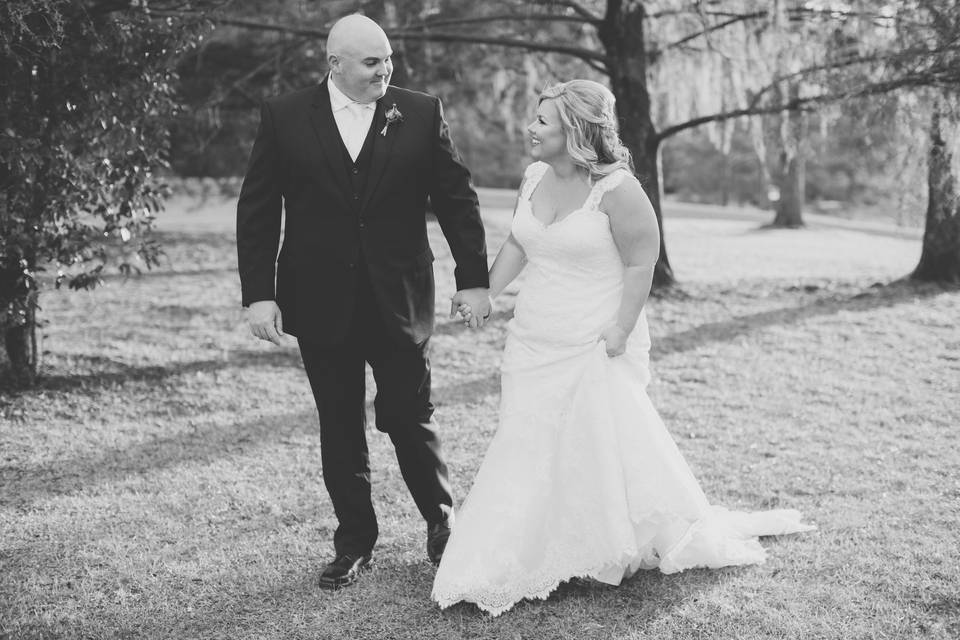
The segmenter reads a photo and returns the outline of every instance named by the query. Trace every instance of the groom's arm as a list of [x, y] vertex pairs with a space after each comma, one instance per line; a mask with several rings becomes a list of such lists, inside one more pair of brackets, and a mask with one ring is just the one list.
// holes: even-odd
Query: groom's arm
[[457, 290], [486, 289], [489, 285], [485, 235], [480, 215], [478, 197], [471, 184], [469, 169], [464, 166], [450, 136], [449, 128], [443, 116], [442, 106], [439, 99], [434, 98], [433, 129], [435, 137], [433, 148], [432, 169], [429, 195], [434, 212], [450, 248], [456, 265], [455, 274]]
[[282, 214], [282, 196], [279, 177], [280, 161], [273, 120], [269, 104], [265, 102], [262, 106], [260, 122], [239, 197], [237, 208], [237, 243], [239, 272], [242, 294], [242, 304], [246, 307], [255, 302], [275, 299], [275, 280], [276, 258], [279, 246]]

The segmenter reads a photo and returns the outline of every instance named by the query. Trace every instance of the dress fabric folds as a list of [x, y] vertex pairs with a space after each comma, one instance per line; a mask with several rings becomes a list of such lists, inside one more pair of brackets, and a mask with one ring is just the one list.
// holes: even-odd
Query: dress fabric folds
[[747, 513], [711, 506], [647, 395], [650, 340], [645, 313], [641, 313], [624, 355], [610, 359], [598, 337], [616, 319], [623, 286], [624, 268], [605, 213], [599, 208], [603, 195], [630, 175], [621, 169], [596, 182], [582, 207], [546, 226], [533, 215], [529, 199], [549, 165], [534, 162], [527, 170], [511, 232], [527, 254], [524, 282], [516, 301], [503, 356], [499, 426], [457, 519], [434, 581], [432, 597], [443, 608], [462, 600], [497, 616], [524, 599], [544, 599], [562, 582], [578, 576], [614, 585], [641, 568], [671, 573], [694, 567], [718, 567], [763, 562], [766, 554], [756, 537], [810, 530], [794, 509]]

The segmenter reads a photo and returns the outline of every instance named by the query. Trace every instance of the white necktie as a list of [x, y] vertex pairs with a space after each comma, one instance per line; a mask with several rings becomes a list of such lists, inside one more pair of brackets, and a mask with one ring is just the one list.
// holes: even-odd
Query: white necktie
[[351, 102], [347, 104], [346, 109], [349, 114], [349, 123], [344, 141], [345, 145], [352, 160], [356, 161], [364, 142], [367, 132], [363, 126], [364, 115], [363, 111], [364, 107], [360, 104], [355, 102]]

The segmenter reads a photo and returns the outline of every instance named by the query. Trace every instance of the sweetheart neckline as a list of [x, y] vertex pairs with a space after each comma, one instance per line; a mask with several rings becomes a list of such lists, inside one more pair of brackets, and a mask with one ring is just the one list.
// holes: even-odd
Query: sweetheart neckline
[[607, 214], [600, 209], [591, 209], [585, 206], [582, 206], [573, 210], [560, 219], [555, 219], [549, 223], [545, 223], [538, 218], [534, 214], [531, 200], [527, 199], [523, 201], [527, 204], [526, 208], [531, 219], [542, 228], [546, 230], [562, 223], [576, 214], [586, 212], [599, 213], [606, 216]]

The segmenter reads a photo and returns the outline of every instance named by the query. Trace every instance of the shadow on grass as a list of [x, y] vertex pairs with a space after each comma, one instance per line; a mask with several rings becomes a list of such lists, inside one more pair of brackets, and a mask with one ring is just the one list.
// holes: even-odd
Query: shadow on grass
[[812, 318], [832, 315], [844, 311], [864, 312], [898, 305], [932, 297], [959, 289], [934, 284], [920, 283], [904, 279], [881, 285], [875, 285], [852, 295], [838, 295], [827, 293], [806, 305], [795, 307], [789, 307], [734, 317], [728, 320], [700, 325], [688, 330], [667, 335], [654, 343], [650, 353], [654, 358], [691, 350], [710, 343], [727, 342], [738, 337], [769, 326], [785, 326]]
[[[5, 498], [0, 503], [20, 506], [31, 503], [42, 495], [71, 493], [92, 485], [193, 461], [207, 461], [243, 447], [243, 443], [270, 441], [308, 428], [314, 430], [315, 416], [311, 413], [294, 416], [275, 416], [239, 425], [221, 425], [187, 434], [179, 433], [134, 446], [109, 449], [97, 455], [78, 457], [24, 468], [0, 467], [0, 474], [7, 489]], [[923, 285], [900, 281], [851, 295], [818, 298], [806, 306], [785, 308], [741, 316], [665, 336], [652, 349], [656, 357], [694, 349], [705, 344], [728, 341], [766, 326], [787, 324], [846, 310], [867, 311], [930, 297], [952, 290], [935, 285]], [[43, 380], [41, 390], [64, 390], [115, 386], [138, 381], [155, 381], [200, 371], [211, 371], [233, 367], [278, 366], [301, 366], [297, 351], [270, 351], [238, 350], [221, 359], [197, 361], [163, 367], [121, 367], [116, 371], [74, 375], [52, 376]], [[474, 402], [499, 391], [499, 373], [493, 373], [464, 383], [438, 387], [433, 392], [438, 405]], [[117, 364], [110, 361], [108, 366], [116, 368]]]
[[141, 366], [129, 365], [98, 356], [87, 356], [77, 359], [78, 365], [98, 370], [80, 374], [58, 373], [42, 376], [35, 388], [12, 389], [9, 395], [19, 395], [44, 391], [67, 391], [83, 389], [93, 390], [140, 382], [156, 382], [175, 377], [204, 372], [211, 372], [230, 368], [302, 366], [298, 350], [265, 350], [243, 349], [229, 351], [224, 358], [179, 362], [163, 366], [159, 365]]
[[469, 380], [464, 382], [435, 387], [432, 391], [431, 398], [437, 406], [467, 404], [479, 402], [486, 397], [500, 392], [500, 372], [496, 370], [486, 376]]
[[222, 247], [231, 252], [235, 250], [236, 242], [233, 234], [217, 230], [190, 230], [186, 231], [174, 230], [155, 230], [151, 235], [152, 239], [156, 241], [164, 248], [175, 247], [185, 248], [204, 247]]
[[282, 581], [273, 585], [217, 584], [219, 593], [191, 618], [182, 616], [154, 618], [136, 630], [143, 637], [265, 637], [306, 638], [322, 637], [362, 639], [421, 640], [437, 638], [627, 638], [659, 619], [670, 615], [688, 600], [701, 598], [741, 569], [695, 570], [668, 577], [656, 571], [643, 571], [616, 587], [575, 581], [562, 584], [545, 600], [524, 601], [495, 619], [469, 603], [459, 603], [443, 611], [430, 599], [434, 570], [427, 562], [406, 563], [382, 552], [375, 568], [364, 574], [355, 585], [337, 592], [322, 591], [315, 586], [316, 567], [305, 566], [299, 573], [282, 575]]
[[906, 240], [918, 240], [922, 238], [922, 231], [910, 228], [884, 227], [875, 227], [853, 223], [848, 223], [842, 220], [826, 220], [822, 218], [815, 221], [798, 225], [783, 226], [770, 223], [764, 223], [744, 233], [749, 234], [781, 230], [789, 231], [820, 230], [828, 229], [874, 236]]
[[[725, 342], [769, 326], [784, 326], [816, 317], [832, 315], [844, 311], [863, 312], [910, 302], [958, 290], [957, 288], [899, 279], [886, 285], [873, 286], [851, 295], [838, 295], [827, 290], [808, 304], [743, 315], [717, 322], [703, 324], [687, 330], [667, 335], [654, 343], [651, 354], [655, 358], [691, 350], [710, 343]], [[302, 367], [297, 350], [231, 350], [225, 358], [195, 361], [161, 366], [131, 366], [96, 357], [86, 358], [87, 362], [103, 370], [81, 374], [57, 374], [43, 377], [36, 389], [11, 390], [11, 395], [41, 391], [63, 391], [76, 389], [109, 387], [132, 382], [155, 381], [198, 372], [209, 372], [235, 367]], [[434, 396], [438, 403], [452, 404], [477, 399], [499, 390], [499, 372], [463, 383], [434, 389]], [[451, 321], [437, 325], [435, 335], [459, 335], [470, 331], [461, 322]], [[512, 309], [493, 312], [490, 322], [507, 322], [512, 316]], [[681, 290], [664, 295], [687, 297]]]
[[143, 270], [130, 276], [125, 276], [121, 274], [107, 274], [102, 277], [104, 282], [134, 283], [138, 281], [149, 280], [168, 277], [173, 278], [196, 276], [222, 276], [226, 274], [235, 274], [236, 266], [223, 266], [197, 267], [178, 269], [173, 265], [162, 264], [161, 266]]
[[[41, 566], [55, 575], [72, 576], [77, 585], [59, 585], [65, 598], [73, 595], [70, 590], [116, 590], [118, 573], [137, 588], [138, 599], [121, 607], [107, 601], [103, 608], [43, 622], [36, 616], [21, 615], [23, 637], [81, 637], [194, 638], [309, 638], [323, 637], [410, 640], [486, 637], [591, 638], [631, 638], [639, 631], [674, 613], [675, 609], [708, 596], [717, 586], [745, 572], [765, 572], [761, 567], [687, 571], [670, 577], [655, 571], [642, 571], [615, 587], [579, 581], [564, 583], [545, 600], [524, 601], [495, 619], [469, 603], [460, 603], [441, 611], [430, 598], [435, 569], [425, 560], [409, 560], [422, 555], [418, 537], [415, 553], [407, 542], [378, 546], [375, 566], [354, 586], [334, 593], [318, 589], [315, 580], [326, 553], [330, 533], [302, 532], [305, 538], [324, 547], [280, 541], [283, 546], [264, 554], [249, 547], [249, 540], [236, 540], [236, 536], [259, 538], [280, 526], [276, 515], [265, 515], [246, 522], [242, 532], [237, 525], [222, 525], [205, 540], [185, 539], [184, 552], [192, 556], [198, 544], [207, 549], [235, 544], [238, 554], [230, 561], [246, 568], [237, 576], [227, 566], [208, 564], [205, 571], [186, 583], [176, 570], [164, 570], [164, 561], [150, 566], [157, 574], [129, 577], [130, 567], [143, 564], [142, 552], [152, 553], [150, 537], [116, 557], [102, 558], [92, 574], [71, 540], [44, 537], [0, 553], [0, 564], [5, 570], [0, 589], [12, 592]], [[183, 608], [171, 604], [193, 603], [188, 615]]]
[[240, 455], [266, 442], [276, 442], [297, 434], [316, 434], [319, 444], [319, 432], [315, 411], [265, 417], [241, 423], [227, 423], [166, 435], [156, 435], [147, 441], [132, 445], [102, 449], [99, 453], [60, 459], [40, 464], [19, 466], [0, 466], [0, 479], [5, 489], [0, 498], [0, 506], [25, 509], [43, 496], [72, 494], [105, 483], [116, 482], [148, 475], [156, 471], [190, 463], [205, 463], [234, 454]]
[[[828, 290], [808, 304], [743, 315], [717, 322], [703, 324], [687, 330], [667, 335], [654, 342], [650, 353], [654, 359], [695, 349], [708, 344], [727, 342], [769, 326], [783, 326], [817, 317], [831, 315], [844, 311], [864, 312], [933, 297], [960, 289], [899, 279], [886, 285], [874, 286], [850, 295], [838, 295]], [[483, 396], [499, 392], [499, 371], [489, 375], [435, 390], [435, 396], [439, 404], [452, 404], [470, 401], [479, 401]], [[446, 334], [455, 334], [467, 330], [459, 321], [442, 325]], [[680, 288], [662, 293], [662, 297], [689, 299], [690, 295]], [[493, 320], [503, 320], [512, 317], [511, 310], [494, 313]]]

